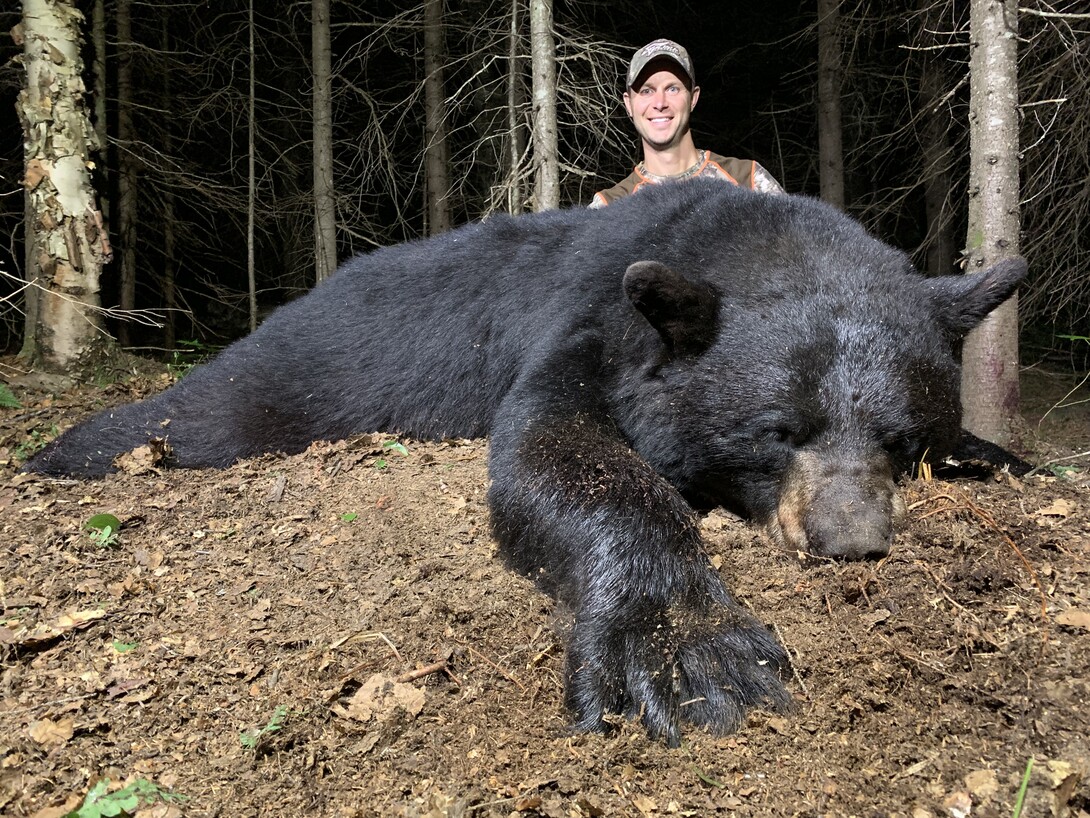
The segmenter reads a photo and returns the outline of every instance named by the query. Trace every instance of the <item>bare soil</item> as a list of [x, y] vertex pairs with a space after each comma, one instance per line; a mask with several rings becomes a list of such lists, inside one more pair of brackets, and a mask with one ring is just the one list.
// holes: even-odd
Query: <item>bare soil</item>
[[[486, 441], [402, 442], [405, 454], [381, 434], [317, 445], [297, 457], [262, 457], [222, 471], [155, 472], [140, 465], [96, 483], [55, 481], [15, 473], [26, 442], [109, 404], [136, 399], [166, 385], [164, 377], [138, 376], [108, 387], [49, 393], [23, 378], [8, 378], [23, 408], [0, 410], [0, 815], [47, 817], [79, 809], [96, 783], [109, 778], [107, 793], [133, 781], [180, 799], [141, 809], [143, 816], [819, 816], [1012, 816], [1030, 762], [1022, 816], [1087, 816], [1090, 806], [1090, 459], [1073, 457], [1064, 473], [905, 482], [910, 518], [890, 557], [878, 563], [828, 564], [777, 551], [753, 526], [716, 511], [702, 522], [711, 552], [730, 586], [781, 638], [793, 658], [795, 710], [783, 716], [754, 712], [741, 732], [724, 738], [691, 731], [678, 751], [651, 742], [637, 726], [623, 722], [612, 736], [570, 734], [562, 704], [562, 620], [542, 594], [500, 565], [488, 530]], [[1049, 410], [1074, 383], [1070, 376], [1029, 371], [1024, 445], [1036, 462], [1087, 452], [1090, 434], [1085, 404]], [[117, 516], [122, 527], [109, 542], [96, 541], [84, 523], [100, 512]]]

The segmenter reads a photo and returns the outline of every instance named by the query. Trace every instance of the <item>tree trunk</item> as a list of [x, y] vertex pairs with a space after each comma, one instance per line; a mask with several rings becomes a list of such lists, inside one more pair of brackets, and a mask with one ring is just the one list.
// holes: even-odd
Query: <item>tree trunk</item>
[[[92, 18], [93, 64], [92, 68], [93, 84], [93, 122], [97, 145], [97, 152], [100, 163], [98, 179], [103, 182], [106, 177], [106, 166], [108, 149], [107, 116], [106, 102], [107, 98], [107, 45], [105, 0], [94, 0]], [[101, 209], [107, 226], [109, 222], [109, 200], [104, 194], [101, 200]]]
[[520, 113], [524, 99], [522, 89], [520, 68], [523, 57], [520, 47], [520, 33], [521, 29], [520, 12], [521, 0], [511, 0], [510, 23], [508, 42], [507, 101], [507, 128], [508, 132], [507, 149], [507, 213], [514, 214], [522, 212], [524, 201], [521, 161], [525, 147], [524, 130]]
[[332, 274], [337, 265], [336, 238], [336, 211], [333, 167], [331, 45], [330, 40], [330, 0], [312, 0], [312, 67], [314, 87], [313, 98], [313, 191], [315, 211], [315, 247], [316, 281], [320, 282]]
[[[119, 305], [122, 313], [135, 310], [136, 267], [137, 263], [137, 169], [135, 153], [135, 130], [133, 122], [133, 56], [131, 14], [132, 6], [131, 0], [117, 0], [118, 66], [117, 72], [118, 118], [117, 130], [118, 142], [118, 237], [120, 245]], [[131, 346], [130, 323], [123, 314], [118, 327], [118, 339], [122, 346]]]
[[[162, 295], [164, 310], [163, 345], [168, 350], [175, 350], [177, 343], [177, 312], [178, 306], [175, 251], [175, 198], [173, 182], [167, 179], [162, 189], [162, 209], [161, 218], [163, 229]], [[164, 54], [171, 54], [172, 48], [170, 7], [162, 9], [161, 34], [161, 49]], [[169, 110], [174, 98], [172, 72], [168, 70], [162, 72], [162, 86], [161, 90], [163, 110]], [[163, 122], [163, 155], [174, 156], [173, 119], [168, 116]]]
[[[1017, 51], [1017, 0], [971, 0], [970, 109], [970, 171], [966, 274], [973, 274], [1000, 259], [1019, 254], [1019, 199]], [[1017, 297], [1013, 297], [987, 318], [964, 342], [962, 384], [965, 428], [974, 434], [1003, 446], [1010, 442], [1011, 424], [1019, 409]]]
[[[255, 229], [256, 215], [256, 78], [254, 1], [248, 3], [249, 67], [248, 110], [248, 167], [247, 190], [247, 254], [248, 308], [249, 328], [252, 333], [257, 327], [258, 312], [256, 290]], [[323, 274], [319, 264], [318, 281], [324, 278], [330, 271]]]
[[559, 207], [559, 194], [558, 133], [556, 99], [557, 86], [556, 73], [556, 51], [552, 28], [552, 0], [530, 0], [532, 76], [534, 161], [536, 176], [535, 211], [542, 211]]
[[17, 102], [24, 138], [24, 186], [26, 193], [27, 279], [30, 291], [37, 288], [36, 302], [29, 311], [23, 354], [40, 363], [70, 368], [103, 332], [99, 310], [99, 282], [102, 266], [109, 258], [110, 246], [95, 199], [88, 163], [95, 141], [84, 98], [79, 23], [83, 19], [73, 0], [24, 0], [22, 21], [13, 32], [17, 43], [22, 43], [26, 82]]
[[818, 0], [818, 128], [820, 195], [821, 199], [841, 209], [845, 206], [841, 100], [842, 72], [839, 33], [839, 0]]
[[424, 10], [425, 128], [425, 150], [427, 221], [427, 231], [430, 236], [449, 230], [451, 225], [449, 166], [449, 156], [446, 132], [446, 113], [443, 65], [445, 49], [443, 23], [444, 5], [443, 0], [425, 0]]

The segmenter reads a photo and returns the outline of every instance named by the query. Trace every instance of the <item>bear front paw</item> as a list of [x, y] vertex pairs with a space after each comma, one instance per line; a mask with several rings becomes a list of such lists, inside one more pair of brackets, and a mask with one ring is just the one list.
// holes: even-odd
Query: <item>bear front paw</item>
[[747, 709], [759, 706], [784, 711], [791, 701], [780, 676], [789, 667], [785, 651], [762, 624], [732, 603], [715, 605], [711, 610], [671, 609], [653, 611], [637, 616], [577, 616], [566, 660], [566, 703], [574, 715], [575, 730], [608, 732], [610, 716], [622, 715], [639, 719], [652, 737], [674, 748], [680, 744], [682, 722], [723, 734], [736, 730], [743, 722]]

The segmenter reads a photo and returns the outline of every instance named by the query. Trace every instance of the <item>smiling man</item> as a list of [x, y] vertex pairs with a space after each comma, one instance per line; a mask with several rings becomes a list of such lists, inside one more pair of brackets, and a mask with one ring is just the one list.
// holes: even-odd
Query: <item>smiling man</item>
[[690, 116], [700, 97], [692, 62], [687, 50], [671, 40], [659, 39], [644, 46], [634, 54], [628, 70], [623, 102], [642, 143], [643, 159], [629, 176], [613, 187], [595, 194], [590, 207], [604, 207], [619, 198], [632, 194], [646, 185], [698, 177], [712, 177], [761, 192], [784, 193], [783, 189], [771, 174], [755, 161], [722, 156], [695, 147], [690, 128]]

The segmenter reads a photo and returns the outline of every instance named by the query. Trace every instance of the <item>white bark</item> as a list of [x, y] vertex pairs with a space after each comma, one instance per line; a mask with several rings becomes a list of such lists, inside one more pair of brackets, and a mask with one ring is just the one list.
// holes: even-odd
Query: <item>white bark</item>
[[22, 41], [26, 83], [17, 103], [24, 134], [24, 186], [27, 198], [27, 281], [38, 291], [36, 309], [29, 313], [24, 355], [60, 367], [72, 366], [102, 333], [99, 315], [99, 281], [102, 265], [109, 258], [110, 246], [96, 204], [89, 168], [89, 156], [95, 142], [85, 103], [79, 28], [84, 18], [72, 0], [24, 0], [22, 21], [13, 33], [17, 42]]

